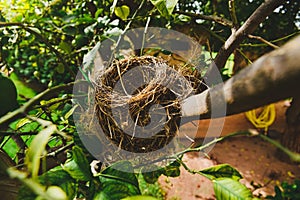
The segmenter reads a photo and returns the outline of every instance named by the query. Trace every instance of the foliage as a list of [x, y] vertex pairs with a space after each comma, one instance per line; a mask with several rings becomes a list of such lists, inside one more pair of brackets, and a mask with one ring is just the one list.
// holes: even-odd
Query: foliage
[[[78, 68], [81, 64], [83, 56], [88, 50], [98, 42], [119, 34], [141, 3], [137, 1], [124, 2], [115, 0], [113, 6], [110, 1], [98, 1], [84, 2], [77, 0], [45, 1], [41, 2], [20, 0], [14, 11], [8, 12], [10, 4], [4, 4], [4, 11], [0, 14], [2, 23], [0, 27], [1, 49], [1, 62], [14, 69], [16, 73], [27, 81], [39, 82], [45, 87], [67, 82], [73, 80]], [[144, 3], [143, 7], [132, 20], [132, 27], [145, 26], [147, 17], [151, 14], [150, 26], [160, 26], [178, 29], [198, 38], [207, 37], [199, 34], [212, 31], [218, 33], [218, 37], [212, 34], [213, 39], [210, 39], [210, 44], [213, 49], [219, 49], [224, 39], [230, 35], [231, 28], [206, 20], [201, 20], [196, 16], [190, 17], [188, 12], [193, 12], [208, 15], [218, 15], [230, 20], [230, 14], [228, 8], [228, 1], [196, 1], [192, 4], [188, 1], [164, 0], [152, 0]], [[266, 39], [280, 42], [282, 37], [295, 33], [298, 29], [295, 24], [299, 22], [298, 10], [299, 6], [299, 1], [288, 1], [270, 16], [254, 34], [263, 35]], [[239, 0], [235, 2], [236, 16], [241, 26], [249, 16], [263, 1], [247, 1]], [[256, 41], [248, 40], [242, 48], [246, 49], [255, 45]], [[177, 14], [178, 11], [188, 11], [187, 14]], [[11, 26], [5, 26], [10, 22], [14, 22]], [[179, 29], [183, 25], [184, 29]], [[199, 33], [195, 32], [196, 28]]]
[[[212, 181], [217, 199], [245, 199], [252, 198], [251, 191], [239, 182], [242, 177], [238, 171], [230, 166], [225, 164], [198, 171], [194, 171], [187, 168], [178, 156], [174, 162], [163, 168], [159, 168], [155, 165], [149, 165], [140, 172], [135, 174], [132, 164], [127, 161], [123, 161], [110, 166], [102, 167], [97, 174], [92, 173], [90, 164], [94, 158], [89, 154], [80, 141], [72, 117], [73, 112], [78, 108], [72, 102], [72, 90], [67, 87], [73, 81], [78, 70], [85, 71], [84, 67], [89, 65], [89, 60], [83, 65], [84, 57], [94, 45], [98, 45], [106, 39], [116, 42], [118, 36], [129, 28], [149, 26], [157, 26], [175, 29], [181, 31], [194, 37], [211, 52], [218, 49], [229, 35], [232, 28], [228, 25], [217, 23], [214, 17], [219, 17], [228, 21], [231, 17], [226, 0], [216, 1], [191, 1], [165, 0], [121, 1], [116, 0], [94, 1], [66, 0], [46, 0], [42, 1], [28, 0], [18, 0], [12, 7], [9, 0], [0, 5], [0, 66], [6, 69], [12, 68], [14, 72], [11, 77], [15, 84], [7, 77], [0, 75], [0, 120], [7, 118], [13, 118], [13, 122], [9, 124], [4, 123], [0, 125], [4, 133], [0, 139], [0, 148], [5, 150], [17, 167], [8, 169], [9, 176], [17, 179], [23, 184], [19, 192], [19, 199], [73, 199], [77, 198], [96, 199], [126, 199], [130, 200], [147, 199], [163, 199], [163, 193], [156, 180], [162, 175], [176, 177], [180, 175], [180, 166], [184, 167], [191, 172], [204, 176]], [[299, 1], [286, 1], [286, 3], [270, 16], [255, 33], [278, 44], [298, 31], [296, 24], [299, 20], [298, 11]], [[238, 20], [238, 26], [242, 25], [249, 16], [263, 0], [249, 1], [236, 0], [236, 16]], [[297, 180], [293, 185], [283, 183], [281, 187], [277, 187], [274, 199], [284, 198], [296, 199], [300, 184]], [[255, 47], [259, 51], [265, 51], [266, 44], [248, 39], [241, 46], [243, 51]], [[34, 90], [44, 91], [36, 95], [35, 91], [27, 87], [27, 83], [33, 83], [38, 86]], [[115, 166], [128, 169], [126, 173], [115, 170]], [[212, 16], [212, 20], [205, 20], [198, 14]], [[57, 91], [54, 85], [60, 85], [63, 89]], [[19, 112], [15, 117], [11, 117], [14, 110]], [[224, 69], [228, 75], [230, 69]], [[47, 95], [40, 97], [47, 90]]]
[[290, 184], [286, 182], [282, 182], [280, 186], [275, 186], [275, 196], [268, 196], [267, 199], [278, 200], [295, 200], [300, 199], [300, 180], [296, 179], [293, 183]]

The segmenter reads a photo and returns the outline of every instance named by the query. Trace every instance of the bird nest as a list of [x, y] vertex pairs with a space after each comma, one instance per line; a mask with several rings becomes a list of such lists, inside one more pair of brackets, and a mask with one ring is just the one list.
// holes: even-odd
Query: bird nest
[[179, 128], [181, 121], [181, 101], [193, 94], [201, 92], [202, 84], [200, 73], [191, 66], [186, 64], [169, 64], [166, 60], [151, 56], [140, 56], [119, 60], [115, 60], [109, 67], [99, 73], [96, 78], [95, 97], [95, 109], [99, 124], [107, 139], [119, 148], [128, 151], [136, 153], [144, 153], [156, 151], [168, 145], [178, 133]]

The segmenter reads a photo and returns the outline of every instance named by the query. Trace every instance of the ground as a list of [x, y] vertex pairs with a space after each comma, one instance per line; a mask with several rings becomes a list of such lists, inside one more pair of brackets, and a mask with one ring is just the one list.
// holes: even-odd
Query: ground
[[[204, 157], [198, 153], [190, 153], [185, 155], [184, 160], [190, 169], [203, 169], [218, 164], [227, 163], [236, 168], [245, 177], [240, 181], [252, 190], [254, 194], [263, 197], [274, 194], [274, 186], [283, 181], [287, 181], [291, 182], [295, 179], [300, 179], [300, 165], [282, 160], [278, 156], [279, 150], [269, 143], [257, 137], [252, 137], [241, 136], [228, 139], [215, 145], [209, 153], [208, 157]], [[159, 182], [166, 193], [166, 199], [198, 200], [203, 199], [215, 199], [212, 185], [209, 180], [197, 174], [194, 175], [181, 168], [181, 175], [176, 178], [169, 178], [161, 175]], [[225, 118], [225, 123], [221, 135], [226, 135], [233, 132], [255, 128], [248, 122], [243, 113]], [[287, 102], [280, 102], [276, 104], [276, 120], [269, 130], [270, 136], [274, 139], [279, 139], [285, 128], [285, 111], [287, 106]], [[197, 132], [197, 138], [201, 140], [205, 136], [205, 132], [209, 126], [210, 120], [201, 120], [199, 123], [199, 128]], [[186, 131], [186, 135], [192, 136], [188, 131], [191, 125], [187, 125], [184, 130]]]

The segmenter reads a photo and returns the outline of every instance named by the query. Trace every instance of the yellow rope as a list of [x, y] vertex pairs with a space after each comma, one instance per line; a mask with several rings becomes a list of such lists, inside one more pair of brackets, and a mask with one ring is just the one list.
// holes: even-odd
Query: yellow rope
[[267, 132], [269, 126], [274, 122], [276, 116], [276, 112], [275, 105], [273, 104], [268, 105], [263, 107], [263, 110], [258, 117], [255, 109], [247, 112], [245, 114], [247, 118], [255, 127], [260, 129], [264, 129], [265, 132]]

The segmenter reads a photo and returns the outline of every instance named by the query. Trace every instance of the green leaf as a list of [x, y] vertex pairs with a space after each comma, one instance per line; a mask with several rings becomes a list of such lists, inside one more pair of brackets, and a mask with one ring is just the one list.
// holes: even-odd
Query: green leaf
[[45, 194], [47, 195], [49, 200], [51, 199], [52, 200], [65, 200], [67, 199], [67, 195], [66, 194], [60, 187], [56, 186], [51, 186], [49, 187], [48, 187]]
[[61, 63], [59, 63], [57, 67], [55, 69], [59, 74], [63, 74], [65, 72], [65, 68], [63, 64]]
[[163, 17], [166, 17], [168, 20], [172, 14], [173, 11], [178, 1], [179, 0], [150, 0], [152, 4], [156, 7]]
[[[41, 176], [38, 179], [41, 184], [45, 186], [51, 186], [55, 185], [60, 187], [67, 195], [69, 200], [72, 200], [75, 196], [76, 186], [74, 183], [74, 179], [65, 171], [60, 167], [59, 167], [52, 169]], [[29, 190], [28, 186], [23, 185], [20, 189], [18, 195], [18, 199], [27, 200], [31, 200], [36, 198], [38, 196], [31, 190]]]
[[[6, 114], [7, 112], [12, 111], [18, 107], [19, 107], [17, 100], [17, 92], [16, 87], [12, 81], [12, 80], [6, 77], [2, 76], [1, 72], [0, 74], [0, 106], [0, 117]], [[4, 105], [6, 106], [3, 106]]]
[[74, 146], [72, 149], [72, 157], [66, 161], [67, 162], [63, 165], [63, 169], [68, 172], [71, 176], [73, 178], [77, 180], [87, 181], [92, 179], [93, 177], [89, 166], [90, 166], [86, 157], [83, 153], [81, 148], [77, 146]]
[[61, 187], [66, 193], [69, 199], [73, 199], [75, 195], [76, 189], [74, 182], [75, 180], [71, 177], [69, 173], [68, 173], [59, 166], [59, 167], [54, 168], [49, 171], [45, 173], [41, 176], [39, 178], [40, 182], [44, 185], [56, 185]]
[[[101, 184], [102, 188], [101, 192], [97, 194], [95, 199], [110, 199], [108, 200], [121, 199], [130, 196], [136, 195], [140, 195], [141, 193], [139, 189], [138, 181], [134, 173], [133, 168], [131, 163], [127, 161], [123, 161], [114, 164], [107, 168], [99, 174], [98, 174]], [[124, 171], [119, 171], [118, 169], [122, 169]]]
[[230, 178], [237, 181], [244, 177], [234, 168], [227, 164], [221, 164], [219, 165], [213, 166], [213, 167], [202, 170], [198, 172], [200, 174], [206, 177], [211, 180], [214, 180], [218, 178]]
[[40, 34], [41, 34], [41, 32], [38, 28], [34, 27], [29, 27], [27, 28], [34, 32]]
[[166, 0], [166, 5], [169, 15], [171, 15], [172, 14], [175, 7], [178, 2], [178, 0]]
[[56, 131], [56, 126], [52, 124], [50, 124], [50, 125], [46, 127], [37, 134], [31, 143], [26, 154], [25, 161], [25, 162], [27, 165], [29, 172], [31, 172], [32, 176], [32, 177], [36, 177], [38, 175], [40, 164], [40, 158], [45, 150], [45, 148], [49, 140], [51, 135]]
[[228, 199], [233, 200], [248, 200], [253, 199], [253, 197], [251, 191], [245, 186], [236, 180], [228, 178], [220, 178], [213, 180], [214, 188], [215, 195], [218, 200]]
[[72, 45], [67, 42], [63, 41], [62, 40], [59, 44], [59, 48], [65, 52], [66, 53], [71, 53], [72, 51]]
[[114, 11], [117, 17], [121, 18], [123, 21], [127, 20], [127, 16], [128, 17], [130, 13], [130, 9], [127, 5], [123, 5], [120, 7], [116, 7]]
[[121, 199], [124, 200], [157, 200], [159, 199], [149, 196], [139, 195], [137, 196], [128, 197]]
[[[34, 199], [55, 200], [67, 200], [67, 196], [66, 194], [60, 187], [56, 186], [52, 186], [46, 187], [38, 182], [38, 180], [33, 178], [27, 178], [28, 174], [24, 172], [17, 170], [13, 168], [9, 168], [7, 171], [11, 178], [16, 178], [24, 184], [24, 186], [28, 187], [31, 191], [29, 191], [22, 194], [27, 194], [23, 198], [20, 195], [18, 199], [25, 199], [26, 200]], [[33, 193], [31, 193], [32, 190]]]
[[143, 167], [142, 171], [142, 175], [144, 179], [146, 182], [151, 184], [155, 183], [162, 174], [164, 174], [165, 170], [155, 165], [149, 165], [145, 167]]

